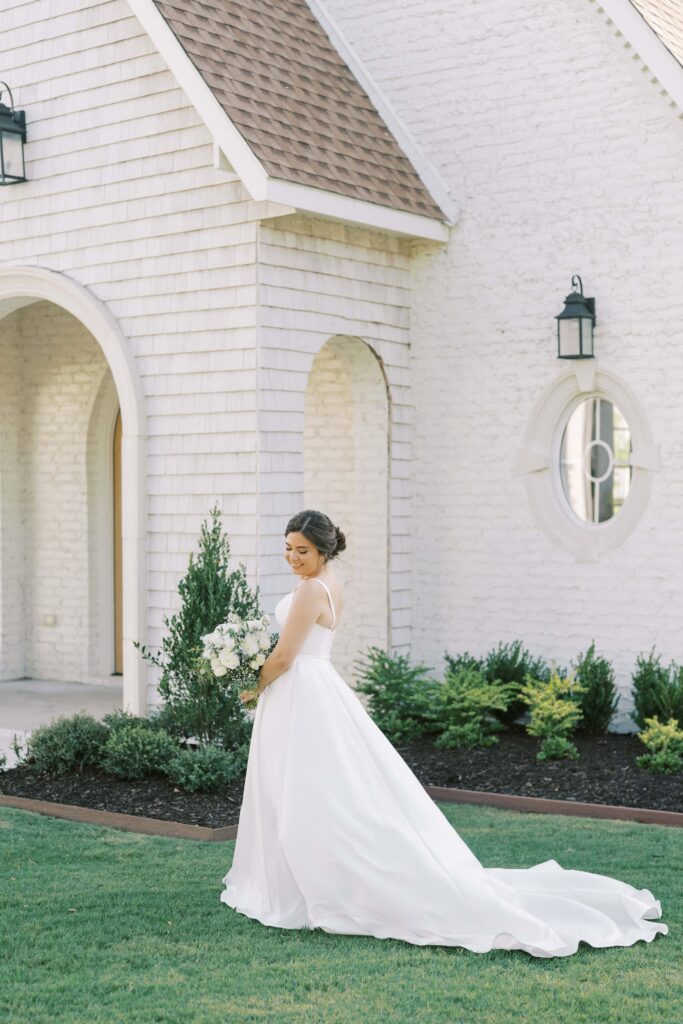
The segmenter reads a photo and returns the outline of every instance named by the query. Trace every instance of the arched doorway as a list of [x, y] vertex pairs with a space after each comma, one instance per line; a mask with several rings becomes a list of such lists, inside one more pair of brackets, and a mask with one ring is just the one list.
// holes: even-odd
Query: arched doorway
[[386, 649], [389, 633], [388, 583], [389, 579], [389, 403], [388, 390], [381, 362], [371, 348], [359, 338], [339, 336], [326, 341], [316, 356], [309, 377], [305, 399], [304, 454], [304, 507], [317, 508], [327, 513], [347, 536], [347, 549], [335, 565], [346, 580], [344, 623], [335, 641], [334, 658], [339, 670], [351, 683], [354, 660], [372, 644]]
[[86, 289], [62, 275], [39, 268], [0, 269], [0, 386], [2, 390], [2, 445], [0, 452], [0, 598], [3, 621], [10, 624], [0, 640], [0, 678], [42, 677], [87, 682], [102, 681], [116, 671], [115, 636], [115, 546], [111, 534], [116, 532], [116, 445], [120, 453], [118, 493], [121, 589], [121, 669], [123, 673], [123, 707], [142, 714], [147, 706], [144, 665], [131, 640], [144, 639], [145, 435], [142, 391], [127, 342], [106, 308]]

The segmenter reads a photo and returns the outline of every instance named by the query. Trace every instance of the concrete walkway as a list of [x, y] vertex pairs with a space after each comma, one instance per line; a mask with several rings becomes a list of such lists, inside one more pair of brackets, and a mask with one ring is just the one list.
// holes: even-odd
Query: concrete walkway
[[35, 679], [0, 681], [0, 753], [7, 756], [7, 768], [13, 767], [17, 760], [11, 746], [13, 735], [17, 735], [20, 743], [24, 742], [27, 735], [38, 726], [46, 724], [61, 716], [69, 717], [79, 711], [87, 711], [99, 720], [109, 711], [123, 706], [122, 679], [108, 684], [98, 685]]

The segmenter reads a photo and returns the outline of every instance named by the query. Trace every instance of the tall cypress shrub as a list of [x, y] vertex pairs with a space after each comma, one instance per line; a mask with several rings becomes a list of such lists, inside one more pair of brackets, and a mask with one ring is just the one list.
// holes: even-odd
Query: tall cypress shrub
[[159, 654], [154, 654], [144, 645], [134, 642], [144, 658], [162, 669], [157, 690], [166, 703], [163, 712], [164, 726], [176, 734], [235, 749], [248, 740], [251, 726], [234, 686], [201, 669], [202, 636], [213, 631], [233, 611], [245, 619], [261, 617], [258, 600], [258, 587], [253, 591], [249, 588], [244, 565], [229, 573], [230, 545], [228, 536], [223, 533], [218, 506], [210, 511], [211, 521], [202, 523], [197, 555], [190, 553], [187, 572], [178, 585], [182, 607], [173, 615], [163, 617], [167, 633], [162, 642]]
[[618, 707], [618, 697], [614, 680], [615, 676], [613, 667], [609, 661], [595, 653], [595, 639], [585, 653], [573, 664], [578, 681], [586, 688], [581, 697], [581, 707], [583, 714], [580, 730], [589, 735], [599, 735], [608, 733], [609, 725]]

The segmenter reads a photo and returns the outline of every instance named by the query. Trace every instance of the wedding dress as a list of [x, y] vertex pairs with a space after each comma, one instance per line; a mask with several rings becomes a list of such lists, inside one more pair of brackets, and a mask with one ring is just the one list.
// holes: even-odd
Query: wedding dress
[[[581, 941], [595, 947], [626, 946], [669, 932], [664, 922], [649, 923], [662, 915], [661, 905], [651, 892], [601, 874], [563, 868], [553, 859], [523, 869], [484, 867], [440, 810], [330, 661], [336, 618], [329, 588], [320, 580], [328, 594], [334, 627], [314, 624], [294, 662], [258, 697], [232, 866], [224, 878], [220, 901], [267, 926], [399, 939], [418, 945], [460, 946], [479, 954], [495, 949], [519, 949], [539, 958], [575, 954]], [[294, 591], [276, 605], [275, 618], [282, 628]]]

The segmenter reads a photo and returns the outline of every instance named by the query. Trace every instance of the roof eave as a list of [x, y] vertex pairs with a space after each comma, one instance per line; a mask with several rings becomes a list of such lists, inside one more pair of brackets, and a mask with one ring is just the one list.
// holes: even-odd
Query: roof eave
[[192, 105], [210, 133], [217, 147], [223, 154], [253, 200], [271, 202], [293, 207], [304, 213], [309, 213], [422, 239], [444, 242], [448, 240], [448, 226], [440, 220], [355, 199], [324, 190], [269, 177], [265, 169], [218, 101], [152, 0], [126, 0], [133, 13], [149, 36]]
[[613, 25], [639, 57], [641, 62], [668, 95], [679, 110], [683, 112], [683, 67], [653, 29], [629, 0], [592, 0]]
[[267, 197], [269, 201], [296, 208], [298, 212], [307, 213], [415, 238], [447, 243], [449, 235], [448, 225], [440, 220], [407, 211], [403, 211], [346, 196], [326, 190], [273, 178], [267, 180]]

